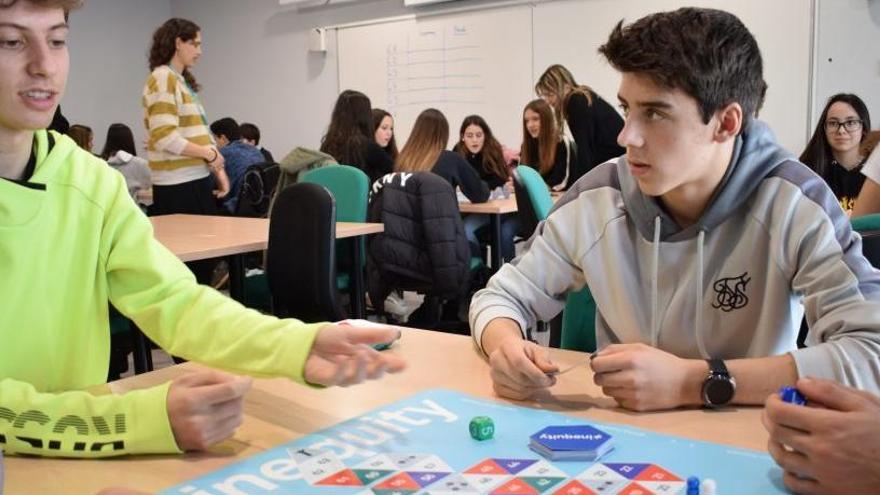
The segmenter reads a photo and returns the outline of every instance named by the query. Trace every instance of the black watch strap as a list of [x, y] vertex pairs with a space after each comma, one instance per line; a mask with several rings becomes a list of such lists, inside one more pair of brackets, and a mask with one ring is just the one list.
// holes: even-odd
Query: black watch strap
[[726, 376], [730, 376], [729, 372], [723, 360], [719, 359], [708, 359], [707, 361], [709, 368], [710, 373], [720, 375]]

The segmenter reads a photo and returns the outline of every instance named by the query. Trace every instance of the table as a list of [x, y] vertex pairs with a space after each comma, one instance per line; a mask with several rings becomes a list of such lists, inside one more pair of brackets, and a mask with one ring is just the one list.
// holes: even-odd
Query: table
[[[405, 328], [401, 341], [389, 350], [408, 359], [409, 369], [403, 373], [349, 388], [312, 389], [283, 379], [259, 379], [246, 397], [244, 422], [233, 438], [215, 446], [209, 452], [183, 455], [144, 456], [113, 460], [67, 460], [9, 457], [5, 459], [7, 494], [94, 493], [102, 487], [123, 485], [150, 491], [157, 491], [361, 414], [378, 407], [430, 388], [442, 387], [484, 397], [493, 397], [488, 366], [475, 349], [470, 337]], [[766, 452], [767, 434], [760, 422], [761, 407], [734, 407], [718, 411], [695, 409], [653, 413], [634, 413], [621, 410], [593, 384], [589, 368], [583, 367], [558, 377], [558, 384], [537, 400], [518, 404], [560, 412], [597, 421], [624, 424], [663, 433], [716, 442]], [[94, 392], [121, 392], [157, 384], [195, 369], [197, 364], [187, 363], [97, 387]], [[552, 357], [562, 367], [587, 360], [584, 353], [552, 349]]]
[[[176, 214], [150, 217], [153, 224], [155, 238], [164, 245], [184, 262], [227, 256], [232, 256], [230, 263], [230, 296], [240, 301], [243, 295], [244, 269], [241, 254], [264, 250], [268, 245], [269, 220], [260, 218], [212, 216]], [[368, 223], [336, 222], [336, 239], [356, 237], [382, 232], [385, 226], [380, 223]], [[363, 275], [361, 270], [353, 270], [351, 295], [353, 312], [356, 317], [362, 318], [364, 314]], [[361, 243], [355, 242], [353, 253], [353, 266], [360, 267], [363, 254], [359, 248]]]
[[517, 212], [517, 205], [515, 196], [511, 195], [509, 198], [492, 200], [482, 203], [473, 203], [459, 202], [459, 209], [460, 213], [482, 214], [490, 215], [491, 251], [491, 260], [492, 270], [497, 271], [503, 262], [501, 254], [501, 219], [502, 215]]

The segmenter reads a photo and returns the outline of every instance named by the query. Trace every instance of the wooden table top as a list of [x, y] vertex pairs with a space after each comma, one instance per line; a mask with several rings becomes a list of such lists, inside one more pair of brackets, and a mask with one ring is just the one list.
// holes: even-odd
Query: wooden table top
[[[258, 218], [177, 214], [149, 217], [153, 224], [155, 238], [185, 262], [263, 250], [267, 248], [268, 240], [269, 220]], [[385, 227], [380, 223], [361, 223], [337, 222], [336, 235], [337, 239], [382, 232]]]
[[509, 198], [492, 200], [482, 203], [459, 202], [459, 211], [463, 213], [498, 214], [514, 213], [517, 212], [517, 205], [515, 196], [511, 195]]
[[[121, 485], [143, 490], [156, 491], [223, 467], [228, 464], [359, 415], [427, 389], [440, 387], [489, 398], [494, 397], [487, 364], [475, 349], [470, 337], [406, 329], [402, 338], [390, 351], [407, 358], [409, 367], [404, 373], [349, 388], [312, 389], [283, 379], [258, 379], [246, 397], [245, 421], [234, 437], [212, 448], [209, 452], [181, 455], [135, 456], [110, 460], [71, 460], [9, 457], [5, 458], [7, 494], [93, 493], [104, 487]], [[621, 410], [594, 385], [583, 353], [553, 349], [552, 356], [562, 367], [579, 362], [586, 365], [559, 376], [558, 384], [538, 399], [517, 404], [560, 412], [587, 419], [633, 426], [661, 433], [717, 442], [766, 452], [767, 435], [760, 421], [761, 407], [735, 407], [719, 411], [693, 409], [654, 413], [637, 413]], [[157, 384], [191, 371], [199, 365], [188, 363], [126, 379], [96, 388], [95, 393], [106, 393], [109, 389], [118, 393]]]

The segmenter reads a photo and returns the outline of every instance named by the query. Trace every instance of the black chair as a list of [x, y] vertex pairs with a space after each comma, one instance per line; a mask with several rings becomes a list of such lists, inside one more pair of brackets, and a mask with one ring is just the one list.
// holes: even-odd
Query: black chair
[[271, 199], [275, 191], [280, 175], [280, 166], [276, 163], [265, 162], [252, 165], [247, 168], [242, 179], [242, 183], [238, 195], [238, 199], [234, 216], [264, 218], [268, 216]]
[[278, 194], [271, 210], [266, 268], [274, 315], [281, 317], [294, 317], [306, 322], [335, 321], [346, 319], [346, 314], [338, 300], [335, 258], [335, 231], [336, 217], [335, 202], [331, 194], [324, 187], [310, 183], [297, 183], [287, 187]]

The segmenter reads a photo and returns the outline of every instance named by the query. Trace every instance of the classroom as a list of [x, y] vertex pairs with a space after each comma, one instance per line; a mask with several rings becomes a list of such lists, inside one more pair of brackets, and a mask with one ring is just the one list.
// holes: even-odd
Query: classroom
[[880, 493], [880, 146], [879, 2], [868, 0], [0, 0], [0, 336], [0, 493], [199, 494], [311, 493], [333, 495], [450, 494], [554, 494]]

